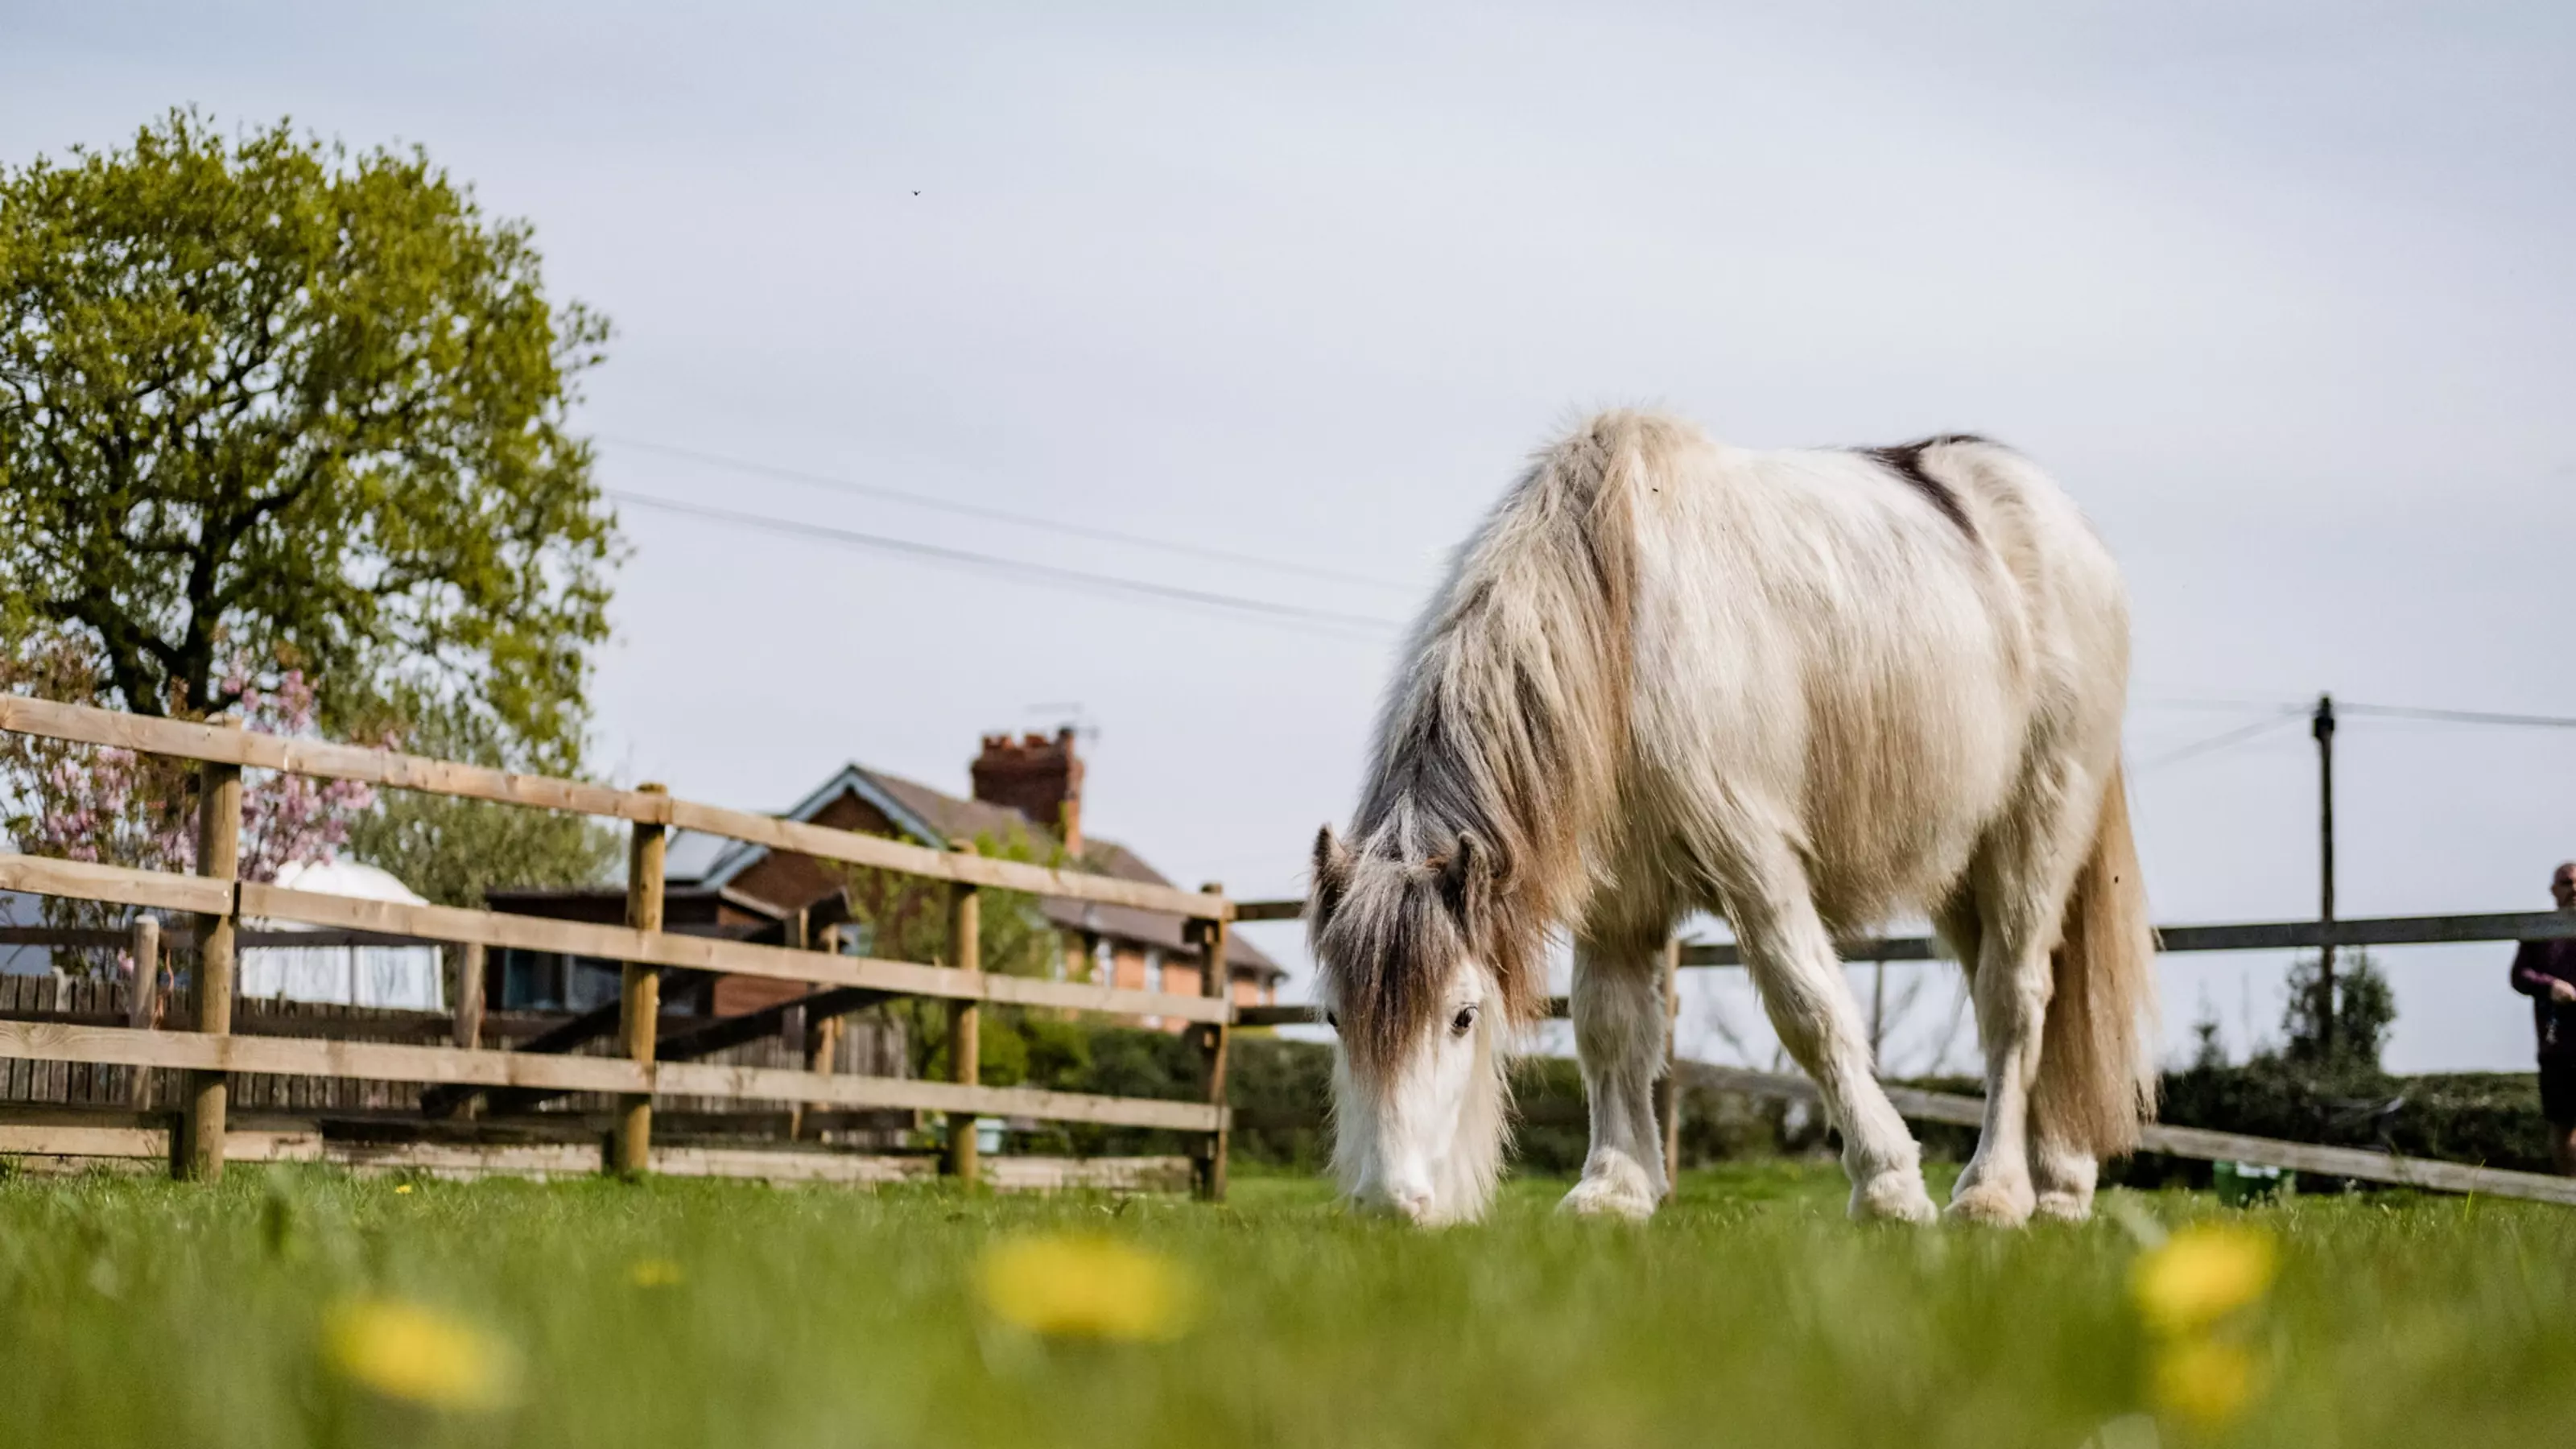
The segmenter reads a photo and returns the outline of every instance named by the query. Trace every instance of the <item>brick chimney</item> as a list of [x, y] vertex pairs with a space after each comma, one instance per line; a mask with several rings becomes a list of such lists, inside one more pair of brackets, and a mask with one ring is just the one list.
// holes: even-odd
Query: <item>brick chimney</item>
[[1015, 742], [1009, 733], [983, 736], [980, 754], [971, 766], [972, 796], [978, 801], [1017, 809], [1037, 823], [1057, 831], [1070, 854], [1081, 852], [1080, 811], [1083, 765], [1076, 751], [1074, 730], [1068, 725], [1051, 738], [1031, 732]]

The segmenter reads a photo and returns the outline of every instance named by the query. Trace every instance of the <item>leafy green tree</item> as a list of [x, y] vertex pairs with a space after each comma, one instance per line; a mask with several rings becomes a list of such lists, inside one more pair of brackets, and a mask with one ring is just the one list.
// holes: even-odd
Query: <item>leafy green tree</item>
[[566, 431], [580, 373], [600, 360], [608, 325], [578, 304], [549, 302], [529, 226], [490, 217], [420, 150], [353, 153], [278, 125], [226, 139], [195, 112], [173, 112], [120, 149], [0, 171], [0, 569], [0, 643], [17, 652], [67, 638], [96, 649], [104, 701], [146, 714], [217, 712], [299, 668], [320, 700], [325, 731], [343, 737], [410, 723], [394, 713], [403, 700], [439, 700], [470, 711], [531, 765], [568, 770], [581, 754], [591, 649], [606, 636], [609, 576], [622, 547], [591, 475], [591, 449]]
[[[593, 817], [395, 789], [379, 791], [373, 808], [349, 823], [349, 853], [384, 869], [436, 904], [482, 908], [488, 889], [591, 886], [614, 879], [620, 869], [624, 838], [617, 826]], [[452, 701], [400, 701], [398, 712], [413, 722], [399, 742], [409, 752], [500, 768], [521, 768], [524, 763], [491, 720]]]
[[[946, 883], [869, 867], [846, 865], [838, 868], [865, 954], [881, 959], [936, 963], [951, 961]], [[998, 974], [1046, 977], [1060, 958], [1057, 933], [1040, 911], [1037, 898], [1027, 893], [986, 888], [979, 891], [979, 953], [981, 969]], [[1034, 1066], [1051, 1070], [1066, 1052], [1080, 1051], [1051, 1023], [1018, 1008], [987, 1006], [979, 1022], [978, 1077], [991, 1085], [1014, 1085], [1026, 1079]], [[946, 1004], [934, 1000], [908, 999], [876, 1009], [903, 1023], [915, 1076], [945, 1076], [948, 1060]], [[975, 841], [978, 851], [988, 857], [1061, 866], [1067, 859], [1059, 846], [1043, 855], [1025, 830], [1014, 829], [1006, 839], [986, 834]]]
[[2365, 949], [2341, 953], [2330, 990], [2317, 956], [2302, 956], [2294, 962], [2287, 976], [2282, 1056], [2291, 1063], [2333, 1071], [2378, 1074], [2384, 1044], [2397, 1016], [2393, 990], [2376, 961]]

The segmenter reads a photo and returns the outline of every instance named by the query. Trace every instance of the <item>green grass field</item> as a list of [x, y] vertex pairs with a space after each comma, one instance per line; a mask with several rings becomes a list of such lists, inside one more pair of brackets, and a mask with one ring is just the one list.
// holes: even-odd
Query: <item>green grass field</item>
[[[1841, 1220], [1842, 1181], [1831, 1164], [1771, 1163], [1693, 1173], [1676, 1205], [1643, 1230], [1557, 1219], [1549, 1209], [1562, 1184], [1520, 1182], [1488, 1225], [1433, 1234], [1344, 1218], [1311, 1179], [1252, 1176], [1221, 1211], [1175, 1200], [965, 1198], [927, 1189], [864, 1194], [715, 1183], [443, 1183], [238, 1171], [215, 1191], [105, 1178], [0, 1180], [0, 1445], [516, 1444], [617, 1446], [890, 1444], [1745, 1445], [2564, 1444], [2576, 1441], [2576, 1214], [2531, 1205], [2418, 1197], [2303, 1199], [2237, 1214], [2191, 1194], [2110, 1194], [2130, 1221], [2019, 1232], [1857, 1229]], [[2278, 1242], [2279, 1280], [2240, 1328], [2264, 1382], [2240, 1414], [2215, 1426], [2143, 1417], [2153, 1348], [2128, 1287], [2144, 1221], [2238, 1220]], [[1070, 1232], [1149, 1248], [1198, 1289], [1197, 1313], [1167, 1342], [1037, 1338], [995, 1321], [978, 1295], [978, 1262], [994, 1244]], [[359, 1300], [417, 1305], [463, 1327], [499, 1369], [500, 1407], [427, 1408], [362, 1388], [342, 1365], [334, 1308]]]

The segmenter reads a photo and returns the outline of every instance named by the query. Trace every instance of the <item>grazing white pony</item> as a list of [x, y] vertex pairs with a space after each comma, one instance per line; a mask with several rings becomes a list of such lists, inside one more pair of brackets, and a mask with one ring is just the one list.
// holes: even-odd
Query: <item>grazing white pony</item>
[[1928, 912], [1970, 976], [1988, 1086], [1980, 1143], [1951, 1200], [1954, 1215], [2001, 1224], [2089, 1214], [2098, 1159], [2130, 1150], [2152, 1105], [2152, 947], [2118, 764], [2129, 638], [2117, 567], [2071, 503], [2037, 467], [2001, 445], [1956, 435], [1891, 449], [1744, 452], [1667, 416], [1606, 412], [1542, 452], [1467, 546], [1417, 630], [1380, 719], [1371, 774], [1347, 843], [1327, 827], [1316, 841], [1310, 929], [1337, 1049], [1335, 1168], [1357, 1200], [1429, 1224], [1477, 1217], [1493, 1194], [1509, 1125], [1505, 1048], [1546, 1014], [1545, 941], [1561, 925], [1574, 933], [1573, 1021], [1590, 1105], [1591, 1151], [1567, 1209], [1645, 1218], [1667, 1191], [1652, 1100], [1666, 1033], [1659, 953], [1680, 918], [1707, 909], [1731, 922], [1773, 1024], [1842, 1131], [1854, 1218], [1932, 1219], [1915, 1143], [1883, 1092], [1833, 943], [1909, 908]]

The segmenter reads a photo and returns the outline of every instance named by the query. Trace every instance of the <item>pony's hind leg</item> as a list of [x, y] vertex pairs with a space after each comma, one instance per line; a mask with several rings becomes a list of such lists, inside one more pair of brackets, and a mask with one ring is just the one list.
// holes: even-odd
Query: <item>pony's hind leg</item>
[[[2039, 1214], [2078, 1220], [2089, 1215], [2098, 1165], [2089, 1151], [2067, 1143], [2052, 1130], [2046, 1110], [2034, 1095], [2029, 1109], [2029, 1169]], [[1936, 924], [1974, 989], [1985, 934], [1974, 892], [1964, 891], [1937, 913]]]
[[1669, 1190], [1656, 1123], [1653, 1086], [1665, 1068], [1667, 1011], [1661, 975], [1663, 935], [1623, 930], [1587, 931], [1577, 938], [1571, 1010], [1589, 1110], [1590, 1144], [1581, 1179], [1562, 1201], [1563, 1210], [1641, 1220], [1651, 1215]]
[[2041, 1031], [2051, 985], [2047, 955], [2031, 949], [2033, 938], [2026, 932], [1995, 930], [1989, 921], [1971, 976], [1971, 994], [1985, 1059], [1986, 1102], [1976, 1150], [1953, 1190], [1951, 1212], [1959, 1218], [2015, 1226], [2027, 1219], [2035, 1204], [2029, 1149], [2028, 1102], [2041, 1051]]
[[1818, 1085], [1830, 1118], [1844, 1135], [1843, 1160], [1853, 1188], [1848, 1211], [1853, 1218], [1928, 1222], [1938, 1216], [1921, 1180], [1919, 1148], [1876, 1079], [1872, 1057], [1855, 1002], [1828, 933], [1811, 899], [1806, 873], [1785, 842], [1752, 880], [1728, 891], [1727, 912], [1771, 1022], [1788, 1052]]
[[2100, 1163], [2089, 1148], [2069, 1141], [2053, 1130], [2047, 1111], [2042, 1106], [2034, 1111], [2031, 1142], [2031, 1164], [2035, 1193], [2035, 1210], [2039, 1216], [2074, 1222], [2086, 1221], [2091, 1215]]
[[2088, 1155], [2080, 1168], [2031, 1113], [2031, 1099], [2043, 1052], [2045, 1021], [2054, 986], [2051, 951], [2089, 836], [2093, 813], [2076, 807], [2084, 792], [2064, 788], [2062, 771], [2027, 806], [1999, 823], [1982, 846], [1969, 874], [1977, 909], [1979, 938], [1972, 975], [1972, 998], [1986, 1062], [1986, 1105], [1976, 1151], [1954, 1188], [1951, 1210], [1958, 1218], [2018, 1226], [2034, 1212], [2044, 1179], [2053, 1213], [2062, 1213], [2077, 1197], [2089, 1208], [2093, 1162]]

